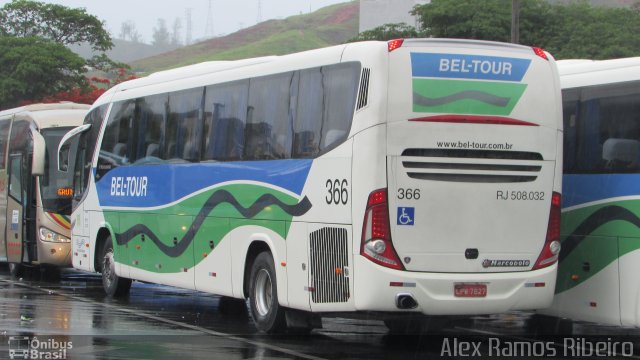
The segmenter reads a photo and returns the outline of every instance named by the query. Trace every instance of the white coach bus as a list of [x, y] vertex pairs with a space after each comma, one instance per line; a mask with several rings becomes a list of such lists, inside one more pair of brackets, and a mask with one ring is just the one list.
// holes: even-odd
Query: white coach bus
[[56, 167], [59, 142], [66, 133], [77, 126], [81, 125], [90, 106], [76, 103], [57, 103], [55, 104], [36, 104], [0, 111], [0, 230], [0, 261], [9, 263], [12, 275], [19, 275], [25, 266], [50, 265], [57, 267], [71, 267], [70, 223], [71, 205], [71, 176], [64, 172], [58, 171]]
[[640, 282], [638, 276], [640, 257], [640, 57], [602, 61], [570, 60], [558, 62], [562, 88], [565, 136], [564, 145], [564, 168], [561, 242], [562, 240], [556, 295], [553, 305], [546, 313], [575, 320], [589, 321], [607, 324], [640, 327]]
[[66, 136], [78, 150], [74, 184], [73, 265], [78, 269], [101, 272], [107, 294], [126, 294], [133, 279], [194, 289], [249, 301], [251, 314], [259, 330], [274, 332], [294, 325], [294, 318], [317, 319], [317, 314], [343, 312], [388, 315], [417, 314], [436, 315], [496, 313], [516, 309], [536, 309], [550, 306], [556, 277], [560, 203], [562, 130], [559, 80], [553, 58], [540, 49], [492, 42], [419, 39], [349, 44], [284, 56], [201, 64], [154, 74], [118, 85], [98, 99], [82, 127]]

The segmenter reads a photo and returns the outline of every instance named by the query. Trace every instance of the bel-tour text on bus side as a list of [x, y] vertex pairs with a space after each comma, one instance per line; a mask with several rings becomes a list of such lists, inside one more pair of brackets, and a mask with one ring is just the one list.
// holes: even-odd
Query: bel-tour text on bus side
[[146, 176], [136, 177], [135, 176], [119, 177], [114, 176], [111, 180], [110, 196], [147, 197], [147, 191], [148, 179]]
[[494, 61], [473, 59], [469, 60], [465, 59], [455, 59], [441, 58], [439, 65], [439, 71], [444, 72], [476, 73], [486, 74], [511, 75], [512, 71], [512, 63], [504, 61]]

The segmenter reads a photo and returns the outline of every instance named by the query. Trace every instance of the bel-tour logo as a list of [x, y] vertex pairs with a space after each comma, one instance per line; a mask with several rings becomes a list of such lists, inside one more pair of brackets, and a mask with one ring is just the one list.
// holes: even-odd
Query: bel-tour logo
[[111, 178], [110, 196], [129, 197], [147, 197], [148, 178], [146, 176], [138, 177], [133, 176], [129, 176], [123, 177], [115, 176]]
[[411, 53], [413, 100], [413, 112], [509, 116], [525, 92], [527, 84], [522, 82], [531, 64], [531, 59], [492, 56], [438, 53]]

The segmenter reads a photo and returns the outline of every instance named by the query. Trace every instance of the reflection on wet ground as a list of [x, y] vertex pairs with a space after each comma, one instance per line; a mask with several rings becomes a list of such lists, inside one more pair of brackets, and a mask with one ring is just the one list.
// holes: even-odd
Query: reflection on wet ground
[[[121, 300], [106, 298], [103, 293], [100, 277], [65, 269], [60, 279], [45, 280], [37, 270], [20, 279], [11, 279], [6, 269], [0, 269], [0, 358], [8, 356], [11, 349], [19, 351], [19, 342], [27, 343], [27, 351], [34, 351], [33, 345], [39, 345], [41, 359], [44, 351], [57, 351], [60, 357], [72, 359], [194, 359], [210, 358], [231, 359], [278, 359], [283, 358], [324, 359], [421, 359], [455, 354], [443, 352], [443, 339], [460, 337], [485, 341], [489, 336], [504, 339], [529, 339], [533, 336], [528, 325], [532, 314], [522, 312], [461, 319], [448, 324], [437, 335], [423, 334], [404, 336], [390, 336], [382, 321], [364, 318], [358, 320], [339, 318], [323, 319], [323, 328], [314, 330], [310, 335], [266, 335], [257, 333], [244, 307], [224, 302], [221, 297], [203, 293], [150, 284], [135, 282], [128, 298]], [[630, 335], [635, 343], [640, 337], [640, 330], [598, 326], [593, 324], [572, 324], [572, 331], [579, 335]]]

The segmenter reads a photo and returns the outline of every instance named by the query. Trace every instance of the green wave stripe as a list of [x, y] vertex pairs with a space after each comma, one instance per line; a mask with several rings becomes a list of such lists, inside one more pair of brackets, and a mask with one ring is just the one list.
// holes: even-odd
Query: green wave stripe
[[[612, 220], [605, 223], [588, 234], [574, 234], [576, 229], [590, 216], [602, 208], [613, 206], [621, 206], [640, 218], [640, 200], [628, 200], [624, 201], [614, 201], [563, 212], [561, 226], [561, 241], [565, 241], [570, 234], [584, 236], [576, 247], [566, 257], [559, 265], [556, 287], [556, 293], [562, 293], [588, 280], [624, 255], [634, 251], [640, 250], [640, 228], [628, 221], [620, 220]], [[573, 275], [579, 276], [577, 281], [571, 279]]]
[[[286, 239], [293, 217], [277, 206], [268, 206], [250, 219], [245, 219], [237, 209], [228, 203], [222, 203], [214, 208], [198, 230], [193, 241], [184, 253], [174, 258], [167, 256], [147, 237], [143, 242], [142, 236], [136, 236], [127, 245], [117, 245], [114, 250], [114, 256], [117, 262], [156, 273], [179, 273], [192, 268], [213, 252], [228, 233], [241, 226], [254, 225], [269, 229]], [[211, 189], [188, 198], [170, 207], [155, 210], [105, 211], [105, 220], [111, 224], [115, 233], [121, 233], [138, 224], [143, 224], [157, 234], [163, 244], [170, 246], [184, 237], [185, 232], [189, 231], [196, 215], [215, 191], [225, 190], [232, 194], [242, 206], [249, 207], [259, 198], [266, 194], [271, 194], [285, 204], [296, 205], [300, 200], [282, 192], [264, 186], [249, 184], [232, 184]]]
[[[527, 84], [481, 81], [450, 80], [413, 78], [413, 92], [417, 95], [413, 101], [413, 112], [420, 112], [447, 113], [486, 115], [509, 115], [524, 93], [527, 88]], [[504, 105], [491, 104], [485, 101], [479, 101], [482, 97], [476, 94], [484, 94], [488, 97], [507, 98], [508, 102]], [[421, 105], [419, 97], [432, 98], [437, 105], [429, 106]], [[460, 94], [475, 94], [477, 95], [467, 98], [457, 99]], [[445, 99], [456, 99], [451, 101]]]

